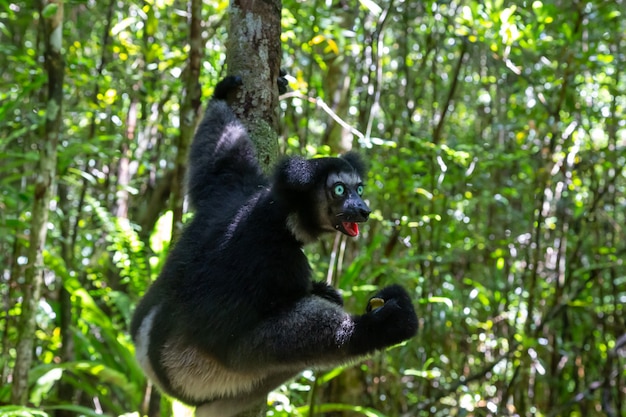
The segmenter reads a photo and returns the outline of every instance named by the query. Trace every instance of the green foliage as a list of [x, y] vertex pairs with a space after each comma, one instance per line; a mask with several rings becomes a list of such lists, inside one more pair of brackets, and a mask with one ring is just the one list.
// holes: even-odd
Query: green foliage
[[[289, 154], [330, 155], [356, 146], [369, 158], [370, 172], [365, 195], [374, 211], [359, 240], [329, 239], [307, 250], [318, 279], [331, 279], [344, 293], [348, 310], [361, 312], [376, 287], [397, 282], [412, 290], [421, 325], [418, 338], [352, 366], [317, 374], [308, 372], [272, 393], [270, 415], [386, 416], [505, 415], [624, 415], [624, 345], [626, 289], [624, 218], [626, 161], [624, 0], [612, 2], [488, 1], [442, 2], [283, 2], [283, 65], [291, 76], [292, 93], [281, 101], [283, 118], [281, 150]], [[134, 360], [127, 327], [133, 306], [159, 271], [168, 249], [171, 226], [168, 202], [188, 46], [187, 3], [176, 0], [142, 2], [81, 2], [66, 4], [63, 37], [66, 70], [63, 107], [64, 123], [58, 158], [59, 185], [50, 209], [44, 274], [46, 285], [37, 318], [36, 365], [30, 372], [30, 407], [1, 406], [0, 415], [47, 416], [68, 411], [79, 415], [143, 413], [146, 380]], [[9, 403], [11, 370], [14, 365], [25, 268], [40, 138], [45, 122], [46, 77], [42, 64], [39, 18], [55, 14], [54, 3], [39, 11], [33, 2], [0, 2], [0, 115], [0, 293], [5, 302], [0, 321], [0, 403]], [[227, 1], [203, 4], [205, 53], [201, 75], [205, 98], [224, 71]]]

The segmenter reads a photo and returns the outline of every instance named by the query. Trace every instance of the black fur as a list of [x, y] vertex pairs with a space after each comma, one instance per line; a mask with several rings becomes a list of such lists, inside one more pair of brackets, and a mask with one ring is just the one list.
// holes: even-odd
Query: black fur
[[357, 154], [348, 154], [341, 158], [300, 159], [288, 158], [279, 163], [270, 185], [259, 168], [253, 147], [244, 128], [223, 100], [242, 81], [235, 77], [228, 77], [218, 85], [191, 147], [188, 185], [189, 197], [196, 214], [171, 252], [159, 277], [137, 307], [131, 326], [139, 360], [147, 373], [164, 392], [187, 403], [200, 406], [196, 414], [208, 417], [227, 417], [235, 414], [261, 398], [277, 385], [307, 368], [332, 366], [406, 340], [417, 332], [417, 321], [410, 297], [400, 286], [391, 286], [382, 290], [374, 297], [385, 299], [385, 305], [361, 315], [350, 315], [342, 309], [343, 300], [336, 290], [324, 283], [312, 282], [310, 267], [302, 249], [303, 243], [335, 229], [351, 235], [358, 229], [354, 224], [367, 220], [370, 210], [360, 197], [365, 168]]

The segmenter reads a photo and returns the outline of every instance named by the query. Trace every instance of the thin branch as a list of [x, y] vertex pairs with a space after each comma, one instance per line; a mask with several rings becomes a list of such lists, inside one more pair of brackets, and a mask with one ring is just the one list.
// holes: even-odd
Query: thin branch
[[468, 48], [468, 41], [462, 40], [462, 44], [460, 56], [458, 60], [453, 74], [452, 81], [444, 106], [441, 109], [441, 115], [437, 125], [433, 134], [433, 143], [438, 144], [441, 137], [442, 130], [445, 123], [445, 119], [449, 111], [450, 106], [458, 86], [459, 77]]
[[381, 87], [383, 75], [383, 69], [382, 60], [384, 45], [383, 43], [384, 39], [383, 33], [389, 14], [389, 10], [394, 7], [393, 1], [390, 1], [388, 7], [383, 10], [378, 21], [376, 30], [373, 37], [377, 40], [371, 44], [376, 44], [376, 76], [374, 80], [374, 87], [375, 91], [374, 96], [374, 101], [371, 106], [366, 129], [366, 137], [370, 138], [373, 122], [380, 105]]
[[466, 386], [473, 382], [484, 378], [502, 361], [507, 359], [516, 351], [519, 345], [515, 344], [509, 350], [494, 361], [475, 373], [465, 378], [460, 378], [456, 381], [436, 394], [433, 398], [427, 401], [421, 403], [412, 411], [420, 411], [429, 408], [430, 406], [446, 396], [454, 394], [461, 386]]
[[328, 114], [333, 120], [359, 139], [360, 143], [361, 142], [365, 141], [365, 135], [361, 132], [339, 117], [322, 99], [318, 98], [311, 97], [303, 94], [297, 91], [291, 91], [280, 96], [279, 99], [282, 100], [292, 98], [298, 98], [309, 102], [314, 104]]
[[[110, 33], [113, 17], [113, 12], [117, 3], [115, 0], [110, 0], [109, 4], [107, 8], [107, 13], [105, 19], [105, 24], [103, 30], [101, 49], [100, 61], [97, 66], [95, 79], [102, 80], [102, 76], [105, 66], [108, 62], [108, 48], [111, 38]], [[97, 112], [93, 112], [90, 123], [88, 139], [94, 138], [97, 124]], [[100, 90], [100, 85], [97, 81], [94, 86], [94, 92], [93, 90], [92, 100], [94, 104], [98, 104], [98, 97]]]
[[184, 94], [181, 103], [181, 121], [177, 143], [177, 152], [171, 187], [170, 201], [173, 214], [172, 219], [172, 241], [176, 241], [183, 231], [183, 216], [184, 188], [182, 184], [186, 171], [188, 151], [197, 121], [200, 115], [199, 111], [201, 103], [201, 91], [199, 79], [203, 44], [201, 24], [202, 14], [202, 2], [198, 0], [191, 0], [190, 5], [190, 20], [189, 45], [190, 49], [186, 74]]

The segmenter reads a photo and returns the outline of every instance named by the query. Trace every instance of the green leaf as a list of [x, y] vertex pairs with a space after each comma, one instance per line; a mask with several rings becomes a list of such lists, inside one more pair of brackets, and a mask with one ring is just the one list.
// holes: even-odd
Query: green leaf
[[102, 413], [87, 407], [77, 405], [67, 404], [62, 405], [46, 407], [44, 409], [52, 411], [59, 410], [65, 410], [73, 412], [79, 415], [83, 415], [89, 417], [102, 417]]
[[438, 369], [429, 369], [421, 370], [413, 369], [409, 369], [404, 372], [404, 374], [409, 376], [413, 376], [430, 380], [435, 379], [441, 378], [441, 371]]
[[0, 406], [0, 416], [5, 417], [47, 417], [48, 415], [47, 413], [41, 410], [24, 406], [7, 405], [9, 406]]
[[505, 264], [505, 259], [501, 257], [497, 259], [496, 266], [498, 270], [502, 270], [504, 268]]
[[57, 13], [59, 6], [57, 3], [49, 3], [43, 8], [42, 12], [42, 16], [47, 19], [51, 18], [52, 17]]
[[448, 308], [452, 309], [453, 308], [453, 304], [451, 299], [446, 297], [433, 296], [428, 298], [428, 303], [441, 303], [445, 304]]
[[614, 56], [613, 55], [605, 54], [597, 54], [596, 56], [597, 60], [603, 63], [607, 63], [606, 64], [613, 62], [614, 58]]
[[361, 5], [372, 13], [373, 15], [378, 16], [382, 13], [382, 9], [378, 4], [371, 0], [360, 0]]
[[328, 382], [338, 376], [342, 374], [346, 368], [350, 367], [350, 365], [346, 365], [344, 366], [339, 366], [326, 373], [317, 376], [317, 382], [321, 384], [324, 384]]
[[137, 22], [137, 17], [128, 17], [115, 24], [111, 29], [111, 34], [112, 36], [116, 36], [125, 29]]
[[[349, 411], [363, 415], [367, 417], [386, 417], [386, 415], [374, 409], [366, 407], [356, 405], [342, 404], [335, 404], [329, 403], [327, 404], [321, 404], [315, 406], [315, 411], [318, 412], [325, 413], [345, 411]], [[304, 415], [309, 415], [309, 410], [310, 408], [309, 405], [297, 408], [298, 412]]]

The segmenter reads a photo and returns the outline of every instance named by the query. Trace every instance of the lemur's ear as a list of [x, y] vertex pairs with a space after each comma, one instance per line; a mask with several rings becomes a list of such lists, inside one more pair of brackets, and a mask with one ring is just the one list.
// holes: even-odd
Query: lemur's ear
[[365, 181], [366, 177], [367, 169], [366, 165], [361, 156], [361, 155], [355, 152], [349, 152], [341, 156], [342, 160], [343, 159], [351, 165], [359, 175]]
[[315, 172], [312, 162], [300, 157], [290, 157], [283, 160], [277, 164], [274, 176], [274, 185], [280, 189], [295, 191], [304, 191], [309, 190], [315, 181]]

